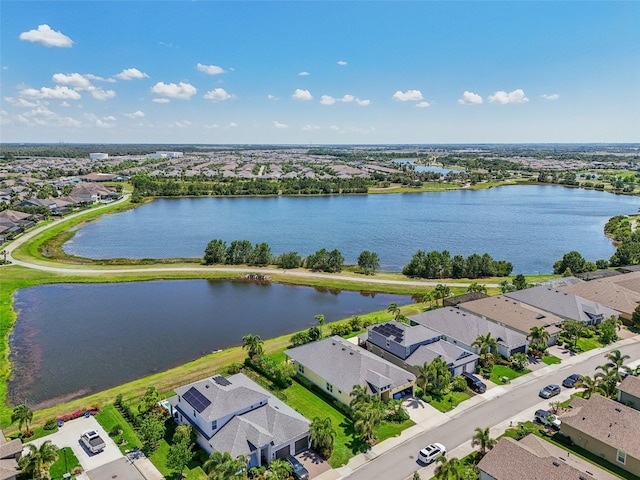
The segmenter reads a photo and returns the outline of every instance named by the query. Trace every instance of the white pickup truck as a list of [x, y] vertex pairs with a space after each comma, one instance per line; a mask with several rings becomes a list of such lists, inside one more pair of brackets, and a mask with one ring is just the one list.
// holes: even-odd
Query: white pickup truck
[[82, 433], [80, 440], [90, 452], [94, 453], [98, 453], [102, 451], [106, 446], [104, 441], [96, 431], [92, 430], [87, 430]]

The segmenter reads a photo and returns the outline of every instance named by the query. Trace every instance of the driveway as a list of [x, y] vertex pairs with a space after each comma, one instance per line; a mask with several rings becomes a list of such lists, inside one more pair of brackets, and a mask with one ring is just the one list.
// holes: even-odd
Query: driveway
[[[44, 441], [49, 440], [59, 448], [70, 447], [78, 459], [82, 467], [85, 471], [89, 471], [124, 457], [114, 442], [96, 420], [93, 416], [87, 418], [83, 417], [78, 418], [65, 423], [57, 432], [52, 434], [27, 443], [39, 447]], [[96, 455], [89, 452], [81, 445], [80, 441], [81, 433], [86, 430], [96, 430], [105, 442], [106, 446], [104, 450]]]

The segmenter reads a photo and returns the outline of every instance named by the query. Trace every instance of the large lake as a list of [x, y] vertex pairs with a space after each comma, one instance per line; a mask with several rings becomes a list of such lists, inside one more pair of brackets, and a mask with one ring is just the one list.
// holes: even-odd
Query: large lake
[[609, 218], [616, 215], [636, 213], [640, 204], [640, 198], [584, 189], [532, 185], [503, 187], [477, 191], [465, 190], [430, 193], [321, 197], [199, 198], [159, 199], [138, 208], [104, 217], [80, 229], [72, 240], [63, 246], [67, 253], [97, 259], [124, 257], [137, 258], [202, 257], [207, 242], [218, 237], [227, 241], [247, 239], [254, 243], [267, 242], [274, 255], [293, 250], [304, 256], [323, 248], [340, 250], [348, 263], [354, 263], [362, 249], [378, 252], [382, 269], [400, 270], [417, 250], [447, 250], [452, 254], [490, 253], [493, 258], [513, 262], [515, 273], [552, 273], [552, 264], [568, 251], [579, 250], [587, 260], [608, 259], [616, 250], [602, 230]]
[[108, 388], [189, 362], [215, 350], [241, 344], [241, 337], [251, 332], [266, 339], [304, 329], [317, 324], [314, 315], [324, 314], [327, 322], [387, 308], [392, 301], [402, 306], [412, 302], [411, 297], [387, 294], [371, 294], [286, 285], [207, 280], [170, 280], [114, 284], [64, 284], [36, 286], [20, 290], [15, 294], [15, 306], [18, 318], [10, 338], [12, 377], [9, 383], [9, 398], [15, 404], [26, 402], [34, 409], [42, 408]]

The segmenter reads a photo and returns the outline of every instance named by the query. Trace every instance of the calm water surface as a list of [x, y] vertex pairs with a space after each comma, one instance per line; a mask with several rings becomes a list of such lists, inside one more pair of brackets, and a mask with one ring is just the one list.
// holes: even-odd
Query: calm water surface
[[393, 302], [403, 305], [413, 302], [410, 297], [386, 294], [369, 294], [285, 285], [206, 280], [173, 280], [110, 284], [63, 284], [38, 286], [20, 290], [14, 295], [18, 319], [10, 338], [13, 377], [9, 384], [9, 396], [14, 403], [28, 402], [32, 408], [40, 408], [89, 394], [186, 363], [210, 352], [241, 344], [241, 337], [249, 333], [260, 335], [264, 340], [317, 325], [314, 315], [324, 314], [327, 322], [386, 308]]
[[204, 198], [159, 199], [138, 208], [102, 218], [79, 230], [73, 239], [64, 245], [65, 252], [91, 258], [141, 258], [202, 257], [206, 244], [213, 239], [220, 238], [227, 241], [247, 239], [254, 243], [267, 242], [274, 255], [293, 250], [304, 256], [323, 248], [340, 250], [348, 263], [355, 263], [360, 252], [365, 249], [377, 252], [383, 269], [400, 270], [417, 250], [449, 250], [452, 255], [489, 252], [495, 259], [503, 259], [514, 263], [514, 273], [552, 272], [552, 264], [568, 251], [578, 250], [590, 261], [609, 258], [616, 249], [603, 232], [604, 224], [614, 215], [636, 213], [640, 204], [640, 198], [596, 191], [549, 186], [510, 186], [477, 191], [461, 190], [436, 193], [320, 197]]

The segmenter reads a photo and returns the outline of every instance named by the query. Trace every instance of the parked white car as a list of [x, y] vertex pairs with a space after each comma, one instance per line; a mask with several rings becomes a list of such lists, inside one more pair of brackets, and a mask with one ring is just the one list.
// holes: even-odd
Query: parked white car
[[537, 422], [550, 427], [559, 428], [561, 424], [561, 420], [558, 419], [557, 416], [543, 409], [540, 409], [535, 412], [534, 417]]
[[422, 449], [419, 453], [419, 460], [426, 465], [431, 463], [440, 456], [446, 455], [446, 448], [442, 444], [438, 443], [433, 443]]
[[98, 453], [104, 450], [106, 446], [105, 442], [96, 431], [92, 430], [87, 430], [82, 433], [80, 440], [83, 445], [92, 453]]

